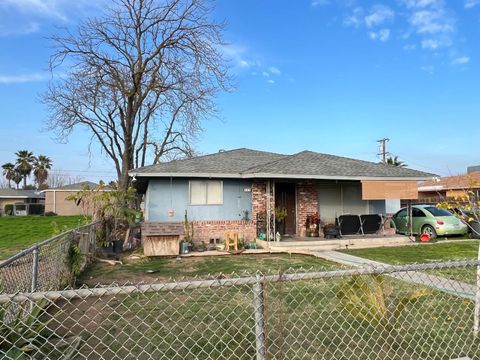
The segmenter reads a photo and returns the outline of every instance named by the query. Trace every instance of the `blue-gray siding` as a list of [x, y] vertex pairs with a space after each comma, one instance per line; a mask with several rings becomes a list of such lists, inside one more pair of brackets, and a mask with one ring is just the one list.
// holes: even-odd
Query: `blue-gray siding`
[[[171, 182], [170, 179], [150, 179], [146, 196], [146, 208], [148, 221], [182, 221], [186, 209], [190, 220], [241, 220], [244, 216], [244, 212], [248, 211], [250, 218], [252, 213], [252, 199], [251, 192], [246, 192], [245, 189], [251, 189], [252, 185], [252, 180], [230, 179], [223, 180], [223, 205], [190, 205], [189, 196], [189, 179], [173, 178]], [[170, 208], [174, 210], [174, 216], [170, 217], [168, 213]]]

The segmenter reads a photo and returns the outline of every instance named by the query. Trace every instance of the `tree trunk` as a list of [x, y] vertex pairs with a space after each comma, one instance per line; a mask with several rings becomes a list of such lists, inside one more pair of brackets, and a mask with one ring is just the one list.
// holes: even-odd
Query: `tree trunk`
[[25, 190], [27, 185], [26, 180], [27, 180], [27, 176], [25, 175], [23, 178], [23, 184], [24, 182], [23, 189]]
[[130, 185], [130, 177], [128, 173], [133, 167], [133, 154], [132, 147], [130, 146], [126, 146], [126, 149], [122, 157], [122, 167], [120, 176], [118, 180], [118, 184], [119, 190], [127, 190]]

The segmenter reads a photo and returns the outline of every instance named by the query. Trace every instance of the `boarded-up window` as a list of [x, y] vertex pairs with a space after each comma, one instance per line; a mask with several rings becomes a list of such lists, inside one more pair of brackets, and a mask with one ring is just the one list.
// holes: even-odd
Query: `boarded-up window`
[[219, 205], [223, 204], [223, 182], [215, 180], [207, 180], [203, 181], [190, 181], [190, 205]]
[[418, 186], [416, 181], [362, 181], [362, 196], [363, 200], [372, 200], [395, 199], [418, 199]]

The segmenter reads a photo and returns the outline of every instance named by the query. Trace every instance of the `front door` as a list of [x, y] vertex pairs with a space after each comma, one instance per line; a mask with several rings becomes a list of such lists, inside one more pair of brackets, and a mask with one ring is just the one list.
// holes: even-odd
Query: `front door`
[[279, 216], [284, 217], [281, 221], [277, 221], [277, 230], [280, 234], [285, 235], [294, 235], [296, 232], [296, 206], [295, 183], [275, 183], [275, 202], [276, 216], [278, 213]]

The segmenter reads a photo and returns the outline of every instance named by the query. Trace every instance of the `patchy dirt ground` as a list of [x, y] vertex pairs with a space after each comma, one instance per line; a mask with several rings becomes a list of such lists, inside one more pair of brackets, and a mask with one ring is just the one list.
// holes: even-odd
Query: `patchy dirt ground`
[[122, 264], [112, 265], [100, 262], [90, 265], [77, 281], [78, 286], [86, 285], [93, 286], [100, 284], [104, 285], [113, 283], [122, 284], [128, 283], [151, 282], [157, 280], [188, 278], [211, 275], [216, 276], [222, 274], [226, 276], [233, 273], [240, 275], [247, 273], [252, 274], [258, 270], [264, 272], [275, 272], [291, 269], [295, 270], [328, 269], [339, 266], [314, 257], [304, 255], [270, 254], [266, 255], [242, 255], [178, 258], [141, 258], [137, 259], [125, 258]]

